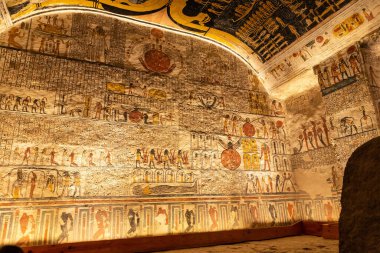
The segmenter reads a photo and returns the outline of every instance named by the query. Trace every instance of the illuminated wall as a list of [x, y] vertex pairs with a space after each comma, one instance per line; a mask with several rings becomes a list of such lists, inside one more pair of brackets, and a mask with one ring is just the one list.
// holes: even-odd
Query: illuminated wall
[[291, 96], [286, 101], [288, 127], [292, 130], [289, 137], [293, 154], [291, 160], [297, 182], [300, 188], [304, 190], [312, 196], [330, 196], [340, 200], [344, 170], [348, 159], [354, 150], [367, 141], [379, 135], [378, 129], [379, 111], [379, 75], [377, 70], [379, 63], [379, 36], [376, 32], [343, 49], [333, 56], [314, 67], [315, 81], [319, 84], [311, 89]]
[[[347, 129], [340, 124], [347, 111], [333, 111], [328, 99], [355, 86], [364, 91], [362, 97], [368, 94], [368, 81], [355, 81], [321, 96], [319, 90], [308, 91], [303, 96], [310, 96], [300, 105], [298, 95], [283, 102], [271, 97], [251, 70], [232, 54], [214, 45], [189, 37], [125, 22], [107, 17], [77, 13], [41, 16], [20, 23], [0, 36], [0, 244], [35, 245], [132, 237], [139, 236], [221, 230], [290, 224], [298, 220], [333, 221], [339, 217], [339, 194], [337, 184], [327, 182], [331, 165], [342, 166], [344, 159], [337, 160], [338, 145], [344, 146], [355, 136], [377, 135], [377, 127], [373, 107], [369, 101], [349, 102], [347, 116], [363, 113], [362, 106], [374, 122], [368, 129], [358, 129], [357, 135], [350, 132], [352, 124], [346, 120]], [[334, 133], [330, 124], [331, 116], [335, 125], [344, 131]], [[310, 178], [309, 171], [313, 172], [316, 181], [306, 184]], [[360, 55], [362, 50], [355, 47], [355, 52]], [[311, 122], [315, 117], [315, 127]]]
[[1, 184], [0, 233], [1, 243], [16, 243], [22, 245], [33, 245], [175, 233], [224, 230], [291, 223], [302, 218], [305, 200], [310, 201], [308, 195], [298, 191], [291, 168], [285, 125], [284, 109], [280, 102], [270, 98], [257, 79], [246, 66], [229, 53], [213, 45], [195, 39], [127, 23], [104, 17], [81, 14], [62, 14], [49, 16], [41, 16], [22, 23], [2, 35], [0, 52], [1, 98], [1, 168], [0, 172]]

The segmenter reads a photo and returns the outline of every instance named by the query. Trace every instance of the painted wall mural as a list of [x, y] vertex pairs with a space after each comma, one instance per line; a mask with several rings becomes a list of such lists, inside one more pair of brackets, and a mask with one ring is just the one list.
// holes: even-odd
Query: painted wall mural
[[178, 24], [186, 28], [208, 33], [209, 28], [213, 28], [233, 35], [250, 47], [255, 54], [264, 62], [270, 59], [329, 16], [348, 4], [350, 1], [340, 1], [336, 2], [326, 1], [311, 2], [297, 1], [183, 1], [172, 2], [168, 7], [169, 16]]
[[[318, 88], [294, 96], [283, 102], [267, 93], [258, 77], [236, 57], [216, 46], [193, 38], [100, 16], [76, 13], [64, 13], [25, 20], [0, 35], [0, 244], [36, 245], [121, 238], [140, 236], [224, 230], [290, 224], [300, 220], [337, 221], [340, 211], [339, 195], [345, 161], [354, 149], [366, 140], [378, 135], [376, 115], [367, 78], [358, 78], [350, 84], [322, 95]], [[350, 54], [361, 55], [360, 70], [364, 76], [369, 68], [360, 43], [353, 50], [344, 49], [348, 63]], [[136, 5], [152, 2], [136, 1]]]
[[329, 22], [325, 23], [322, 27], [310, 33], [306, 39], [302, 40], [294, 46], [288, 48], [290, 49], [274, 59], [270, 61], [263, 67], [264, 75], [264, 82], [275, 89], [280, 86], [286, 83], [293, 78], [297, 77], [302, 72], [319, 64], [332, 56], [337, 54], [342, 48], [350, 46], [350, 41], [358, 41], [370, 32], [376, 30], [379, 25], [379, 20], [380, 6], [377, 2], [365, 1], [357, 1], [346, 11]]
[[326, 95], [338, 89], [342, 88], [355, 82], [361, 78], [363, 70], [362, 56], [357, 45], [354, 45], [343, 51], [338, 52], [337, 58], [330, 58], [328, 62], [324, 62], [314, 68], [314, 72], [318, 75], [318, 80], [320, 87], [321, 85], [322, 94]]
[[[287, 81], [332, 55], [342, 46], [347, 46], [350, 40], [356, 41], [369, 32], [373, 31], [378, 27], [380, 7], [376, 0], [370, 0], [352, 1], [348, 0], [332, 1], [328, 0], [307, 2], [296, 0], [287, 1], [283, 0], [251, 1], [244, 0], [234, 1], [217, 0], [213, 1], [184, 0], [176, 1], [155, 0], [139, 1], [132, 0], [120, 1], [109, 0], [79, 1], [62, 1], [58, 2], [49, 0], [41, 1], [6, 1], [6, 7], [9, 26], [14, 22], [22, 22], [25, 18], [41, 11], [46, 12], [72, 8], [115, 15], [161, 25], [172, 29], [194, 34], [212, 40], [233, 50], [244, 61], [252, 67], [253, 72], [259, 74], [267, 89], [275, 90], [280, 86], [286, 85]], [[89, 51], [96, 46], [105, 48], [95, 55], [87, 52], [86, 57], [90, 58], [107, 57], [103, 50], [107, 53], [118, 45], [107, 45], [107, 28], [103, 27], [104, 31], [97, 29], [96, 25], [90, 28], [92, 35], [88, 34], [92, 39], [83, 51]], [[61, 35], [59, 39], [45, 38], [43, 42], [51, 45], [49, 50], [42, 45], [39, 49], [57, 51], [54, 47], [60, 47], [60, 54], [66, 54], [70, 47], [71, 42]], [[144, 48], [149, 54], [140, 57], [145, 67], [152, 67], [147, 64], [145, 57], [158, 57], [167, 62], [161, 71], [170, 71], [170, 67], [174, 67], [175, 59], [168, 60], [165, 50], [158, 54], [153, 48]], [[46, 27], [41, 24], [40, 30], [49, 29], [49, 25], [57, 25], [57, 19], [50, 18]], [[65, 30], [64, 26], [59, 23], [58, 28], [54, 28], [58, 34], [60, 29]], [[101, 43], [90, 43], [96, 38], [100, 38]], [[255, 22], [260, 23], [259, 27]]]
[[[306, 2], [295, 0], [288, 1], [270, 0], [264, 2], [243, 0], [233, 1], [228, 0], [204, 1], [185, 0], [177, 1], [154, 0], [144, 1], [118, 1], [101, 0], [97, 1], [61, 1], [59, 5], [76, 5], [105, 10], [109, 12], [125, 15], [141, 15], [156, 12], [166, 7], [168, 15], [172, 21], [185, 29], [201, 33], [207, 36], [207, 32], [212, 37], [216, 35], [221, 37], [225, 34], [236, 38], [246, 45], [259, 57], [262, 62], [266, 62], [307, 32], [351, 2], [350, 0], [341, 0], [337, 2], [325, 0], [315, 2]], [[52, 1], [44, 1], [35, 3], [30, 1], [8, 1], [7, 4], [10, 14], [15, 18], [43, 8], [50, 7], [56, 4]], [[256, 24], [265, 24], [259, 26]]]
[[[213, 45], [188, 37], [88, 14], [59, 14], [26, 20], [1, 35], [0, 40], [0, 232], [0, 244], [35, 245], [132, 237], [139, 236], [221, 230], [290, 224], [302, 219], [324, 220], [337, 219], [340, 208], [338, 202], [330, 197], [312, 198], [299, 187], [292, 167], [285, 107], [283, 102], [271, 97], [251, 70], [229, 53]], [[330, 206], [326, 212], [324, 205]]]
[[0, 1], [0, 31], [2, 31], [6, 29], [7, 27], [11, 26], [12, 22], [10, 18], [10, 15], [6, 4], [4, 0]]
[[318, 80], [319, 86], [299, 94], [294, 95], [285, 102], [289, 119], [287, 123], [294, 130], [298, 129], [298, 134], [290, 135], [294, 154], [291, 158], [291, 162], [294, 169], [294, 176], [299, 187], [313, 196], [329, 196], [339, 200], [342, 187], [344, 170], [345, 165], [352, 152], [363, 143], [379, 135], [378, 129], [375, 92], [370, 77], [370, 68], [378, 51], [376, 46], [377, 31], [366, 37], [362, 41], [342, 50], [327, 60], [314, 67], [315, 76]]

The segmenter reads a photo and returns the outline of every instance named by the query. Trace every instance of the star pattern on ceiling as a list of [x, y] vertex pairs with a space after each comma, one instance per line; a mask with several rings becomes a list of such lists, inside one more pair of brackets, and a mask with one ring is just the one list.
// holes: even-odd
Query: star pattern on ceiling
[[353, 0], [314, 0], [310, 1], [296, 0], [177, 0], [173, 1], [163, 0], [89, 0], [85, 1], [73, 0], [61, 0], [57, 1], [49, 0], [10, 0], [6, 2], [11, 18], [16, 19], [33, 11], [46, 9], [57, 6], [79, 6], [99, 9], [120, 15], [133, 16], [151, 14], [165, 9], [170, 20], [185, 30], [191, 31], [212, 38], [216, 38], [222, 43], [231, 39], [235, 40], [252, 51], [251, 53], [257, 56], [263, 64], [287, 48], [303, 35], [351, 2]]

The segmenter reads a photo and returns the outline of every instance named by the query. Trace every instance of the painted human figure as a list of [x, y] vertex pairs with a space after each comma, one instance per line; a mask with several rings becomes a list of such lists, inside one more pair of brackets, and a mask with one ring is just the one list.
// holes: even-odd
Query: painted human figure
[[361, 73], [360, 68], [360, 61], [357, 54], [356, 53], [352, 53], [349, 57], [348, 62], [349, 60], [350, 65], [354, 75], [360, 74]]
[[70, 166], [72, 166], [77, 167], [78, 166], [76, 162], [75, 161], [75, 154], [74, 149], [70, 154], [69, 156], [70, 160]]
[[163, 162], [163, 168], [166, 169], [170, 169], [169, 162], [169, 151], [166, 149], [165, 148], [162, 160]]
[[74, 188], [73, 197], [75, 197], [80, 196], [81, 192], [81, 182], [80, 173], [78, 172], [74, 172], [74, 184], [73, 182]]
[[22, 98], [18, 96], [17, 95], [14, 103], [13, 110], [13, 111], [17, 111], [19, 110], [19, 106], [21, 106], [21, 102]]
[[248, 174], [247, 177], [247, 182], [246, 193], [248, 194], [255, 193], [255, 189], [253, 179], [253, 175]]
[[52, 175], [48, 175], [46, 183], [46, 187], [50, 193], [54, 193], [55, 191], [55, 177]]
[[260, 159], [263, 159], [264, 161], [264, 166], [263, 171], [265, 171], [267, 170], [266, 167], [268, 166], [268, 171], [270, 171], [270, 149], [268, 145], [266, 144], [268, 143], [263, 143], [261, 146], [261, 152]]
[[97, 230], [93, 236], [93, 239], [96, 240], [101, 239], [105, 239], [106, 228], [107, 230], [109, 226], [108, 213], [104, 210], [100, 210], [100, 209], [96, 212], [95, 217], [97, 226]]
[[[182, 156], [183, 164], [186, 165], [190, 164], [189, 159], [188, 151], [184, 151], [183, 153], [182, 151]], [[210, 157], [211, 159], [211, 156]]]
[[185, 215], [187, 226], [185, 230], [186, 233], [192, 231], [193, 227], [194, 229], [195, 221], [195, 215], [193, 210], [186, 209]]
[[260, 123], [262, 124], [263, 130], [263, 138], [268, 138], [269, 136], [268, 128], [267, 127], [266, 123], [264, 119], [262, 119]]
[[143, 162], [144, 164], [148, 164], [149, 158], [148, 152], [148, 148], [146, 148], [142, 150], [143, 154], [142, 159], [143, 157]]
[[346, 62], [343, 57], [340, 57], [339, 60], [339, 64], [338, 62], [339, 68], [339, 70], [343, 79], [344, 81], [344, 79], [348, 79], [349, 77], [348, 73], [349, 69], [349, 68]]
[[157, 149], [156, 158], [157, 156], [157, 163], [159, 164], [163, 163], [162, 149]]
[[176, 156], [176, 161], [177, 169], [183, 169], [183, 159], [182, 150], [178, 150], [177, 157]]
[[331, 86], [330, 79], [330, 75], [328, 67], [324, 67], [323, 74], [323, 78], [325, 81], [325, 85], [326, 87], [330, 87]]
[[138, 227], [139, 227], [140, 223], [140, 219], [138, 211], [132, 210], [134, 209], [129, 209], [128, 214], [128, 219], [130, 227], [129, 231], [128, 229], [128, 234], [131, 234], [136, 232]]
[[317, 147], [314, 145], [313, 136], [314, 136], [312, 131], [308, 130], [310, 131], [307, 131], [307, 139], [309, 143], [312, 147], [314, 149]]
[[216, 208], [217, 207], [212, 206], [211, 205], [209, 209], [209, 213], [212, 223], [210, 229], [212, 231], [218, 228], [218, 212]]
[[22, 112], [28, 112], [29, 103], [31, 100], [31, 99], [29, 96], [25, 98], [22, 100]]
[[257, 189], [257, 193], [261, 193], [263, 192], [263, 188], [261, 186], [258, 176], [255, 176], [255, 182], [254, 180], [255, 184], [255, 188]]
[[159, 225], [164, 226], [168, 225], [169, 223], [169, 219], [166, 209], [162, 208], [163, 207], [159, 207], [156, 214], [155, 219]]
[[253, 224], [254, 226], [258, 225], [259, 221], [259, 215], [258, 210], [256, 205], [251, 205], [249, 210], [253, 221]]
[[62, 243], [65, 239], [67, 243], [69, 239], [69, 232], [72, 231], [73, 231], [73, 218], [71, 213], [62, 212], [61, 216], [61, 220], [62, 222], [60, 225], [61, 233], [58, 238], [57, 241], [58, 244]]
[[[326, 137], [328, 147], [330, 145], [329, 132], [329, 130], [327, 126], [327, 122], [326, 117], [322, 116], [321, 117], [322, 123], [322, 127]], [[332, 123], [331, 121], [330, 123]]]
[[39, 99], [34, 99], [31, 107], [31, 112], [33, 113], [37, 113], [37, 108], [39, 108]]
[[143, 158], [142, 153], [140, 149], [137, 149], [136, 154], [135, 163], [136, 161], [136, 168], [141, 168], [141, 161]]
[[324, 204], [324, 205], [325, 214], [328, 222], [333, 221], [333, 207], [329, 201], [328, 203]]
[[309, 146], [308, 137], [307, 129], [306, 125], [302, 125], [304, 124], [300, 125], [302, 126], [303, 132], [302, 131], [303, 135], [303, 141], [305, 142], [307, 150], [310, 150]]
[[20, 149], [21, 148], [17, 147], [13, 150], [12, 159], [15, 164], [18, 160], [21, 160], [22, 154], [21, 156]]
[[332, 77], [334, 84], [336, 84], [340, 82], [341, 81], [339, 68], [336, 62], [334, 60], [331, 66], [331, 71]]
[[93, 161], [93, 153], [91, 150], [88, 156], [88, 165], [89, 167], [93, 166], [97, 166], [96, 165]]
[[52, 149], [52, 151], [50, 153], [50, 165], [54, 166], [57, 165], [59, 164], [55, 161], [55, 155], [56, 153], [54, 149]]
[[34, 192], [36, 185], [37, 181], [37, 177], [36, 173], [32, 171], [29, 175], [30, 179], [30, 185], [29, 198], [33, 199]]
[[333, 190], [338, 190], [338, 181], [339, 177], [337, 172], [334, 165], [333, 167], [332, 165], [331, 172], [331, 178], [332, 186]]
[[15, 199], [23, 197], [22, 192], [24, 178], [23, 171], [20, 169], [18, 169], [16, 175], [16, 179], [13, 184], [12, 187], [12, 195]]
[[312, 126], [312, 130], [314, 141], [316, 145], [316, 148], [319, 148], [318, 139], [317, 126], [317, 122], [316, 122], [312, 120], [311, 122], [310, 120], [310, 122]]
[[13, 102], [14, 98], [14, 96], [12, 95], [10, 95], [6, 97], [5, 104], [5, 110], [11, 110], [11, 106]]
[[326, 146], [324, 147], [328, 146], [324, 140], [323, 137], [324, 132], [320, 126], [318, 126], [316, 130], [319, 141], [323, 144], [322, 145]]
[[107, 166], [113, 166], [111, 160], [111, 154], [108, 150], [107, 153], [107, 154], [105, 158]]
[[277, 105], [277, 101], [275, 100], [273, 100], [271, 104], [271, 111], [272, 113], [270, 114], [277, 115], [278, 108]]
[[238, 211], [238, 207], [236, 206], [231, 206], [230, 213], [230, 217], [232, 224], [232, 228], [235, 229], [239, 227], [239, 222]]
[[303, 147], [304, 140], [304, 136], [303, 134], [299, 134], [298, 136], [298, 140], [297, 138], [299, 145], [298, 151], [296, 147], [295, 149], [295, 152], [298, 153], [302, 151]]
[[24, 152], [24, 156], [23, 159], [22, 164], [26, 163], [27, 166], [29, 164], [29, 162], [31, 155], [31, 148], [29, 147], [28, 146]]
[[155, 168], [155, 160], [157, 160], [155, 153], [155, 150], [153, 149], [150, 150], [149, 159], [149, 165], [148, 163], [149, 168]]
[[325, 83], [325, 80], [321, 69], [319, 68], [321, 67], [318, 67], [317, 72], [318, 82], [321, 87], [322, 90], [328, 87], [326, 85]]
[[288, 214], [292, 222], [295, 222], [294, 213], [294, 204], [290, 203], [289, 202], [287, 206]]
[[40, 113], [42, 114], [46, 114], [46, 111], [45, 110], [47, 106], [47, 97], [46, 99], [45, 97], [41, 99], [40, 106]]
[[70, 182], [71, 179], [69, 174], [66, 170], [64, 173], [63, 171], [62, 186], [62, 191], [60, 197], [69, 196], [69, 192]]
[[229, 134], [229, 129], [230, 117], [229, 115], [225, 115], [223, 125], [224, 132], [225, 134]]
[[34, 147], [33, 152], [33, 163], [35, 166], [38, 162], [39, 154], [39, 149], [36, 145], [36, 147]]
[[274, 122], [272, 121], [271, 120], [269, 129], [272, 135], [271, 138], [274, 139], [278, 139], [278, 131]]
[[36, 227], [36, 223], [34, 218], [33, 215], [29, 215], [25, 213], [24, 212], [19, 221], [21, 234], [22, 234], [21, 238], [17, 241], [16, 245], [21, 246], [29, 246], [32, 241], [33, 238], [32, 238], [35, 232]]
[[272, 220], [271, 226], [274, 226], [276, 222], [277, 216], [277, 212], [275, 207], [274, 204], [269, 204], [269, 205], [268, 209], [271, 216]]
[[66, 148], [64, 148], [62, 152], [61, 161], [61, 166], [65, 166], [65, 164], [68, 159], [68, 153]]
[[232, 119], [232, 134], [236, 136], [237, 134], [237, 127], [238, 119], [236, 115], [234, 115]]

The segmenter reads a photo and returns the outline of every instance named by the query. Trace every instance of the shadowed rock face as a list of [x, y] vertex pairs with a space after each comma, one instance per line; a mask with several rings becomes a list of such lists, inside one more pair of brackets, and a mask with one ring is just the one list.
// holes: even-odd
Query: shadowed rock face
[[342, 197], [342, 210], [340, 218], [340, 252], [344, 253], [348, 252], [351, 253], [362, 252], [371, 253], [379, 252], [380, 248], [380, 164], [380, 137], [371, 140], [360, 147], [354, 152], [348, 161], [345, 171], [344, 177]]

